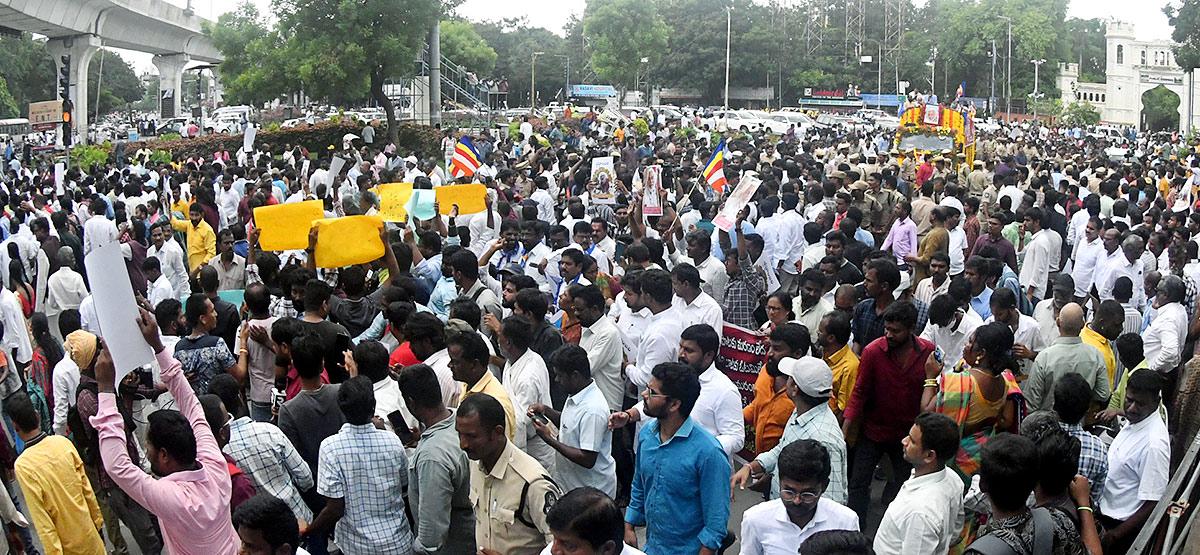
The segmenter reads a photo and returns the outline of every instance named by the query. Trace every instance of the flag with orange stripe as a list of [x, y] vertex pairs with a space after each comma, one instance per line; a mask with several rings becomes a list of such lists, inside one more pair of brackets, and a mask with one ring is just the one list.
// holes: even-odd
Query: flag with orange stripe
[[450, 170], [451, 174], [454, 178], [458, 178], [473, 175], [481, 165], [480, 159], [474, 146], [469, 137], [463, 136], [456, 145], [452, 158]]

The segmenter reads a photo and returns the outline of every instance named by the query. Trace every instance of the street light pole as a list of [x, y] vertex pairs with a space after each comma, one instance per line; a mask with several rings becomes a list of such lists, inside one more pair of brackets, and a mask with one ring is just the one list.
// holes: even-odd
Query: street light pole
[[995, 107], [995, 77], [996, 55], [996, 48], [995, 39], [990, 42], [992, 46], [991, 57], [991, 69], [990, 92], [988, 110], [990, 116], [994, 117]]
[[569, 55], [556, 54], [553, 56], [565, 59], [564, 82], [563, 96], [562, 100], [564, 105], [566, 105], [569, 92], [569, 81], [570, 59]]
[[727, 37], [726, 60], [725, 76], [724, 95], [724, 109], [729, 109], [729, 82], [730, 60], [731, 38], [731, 6], [725, 6], [727, 14]]
[[1037, 120], [1037, 103], [1039, 95], [1038, 92], [1038, 81], [1040, 65], [1047, 61], [1044, 59], [1037, 59], [1029, 61], [1035, 66], [1035, 75], [1034, 90], [1032, 94], [1032, 98], [1034, 106], [1034, 119]]
[[1006, 115], [1005, 119], [1006, 123], [1011, 123], [1011, 67], [1012, 45], [1012, 18], [1007, 16], [997, 16], [1007, 22], [1007, 43], [1006, 66]]
[[536, 105], [536, 57], [545, 53], [542, 51], [536, 51], [532, 53], [531, 68], [531, 107], [530, 112], [532, 113]]

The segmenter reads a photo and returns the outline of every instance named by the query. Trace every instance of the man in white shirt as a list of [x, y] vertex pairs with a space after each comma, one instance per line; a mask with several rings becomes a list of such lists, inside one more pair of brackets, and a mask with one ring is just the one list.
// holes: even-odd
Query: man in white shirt
[[[720, 341], [713, 330], [704, 324], [697, 324], [684, 329], [680, 336], [678, 361], [687, 365], [699, 375], [700, 393], [689, 416], [695, 423], [713, 434], [721, 445], [726, 454], [731, 456], [742, 448], [745, 438], [745, 428], [740, 393], [730, 379], [722, 372], [716, 369], [715, 360]], [[614, 428], [642, 420], [645, 414], [643, 400], [627, 411], [613, 413], [609, 424]]]
[[152, 226], [150, 232], [151, 245], [147, 250], [147, 256], [153, 256], [158, 258], [162, 272], [172, 285], [175, 297], [180, 298], [186, 296], [190, 291], [187, 266], [182, 248], [174, 241], [172, 229], [168, 221], [162, 219], [163, 223]]
[[625, 382], [622, 372], [623, 351], [620, 333], [610, 317], [605, 314], [606, 301], [600, 289], [593, 284], [581, 288], [573, 296], [575, 315], [582, 327], [579, 345], [586, 351], [592, 377], [607, 403], [610, 410], [617, 411], [621, 410], [625, 389]]
[[712, 243], [710, 235], [702, 230], [697, 229], [687, 233], [685, 238], [686, 246], [686, 257], [677, 250], [670, 251], [670, 258], [673, 266], [691, 263], [699, 273], [701, 281], [700, 290], [714, 298], [723, 297], [725, 285], [728, 279], [724, 264], [711, 254]]
[[108, 204], [98, 198], [92, 200], [89, 207], [93, 216], [84, 223], [84, 227], [82, 240], [83, 244], [84, 256], [98, 248], [116, 241], [118, 237], [118, 231], [115, 224], [105, 216]]
[[1019, 313], [1016, 296], [1009, 288], [1001, 287], [995, 290], [989, 301], [992, 316], [983, 323], [1000, 322], [1010, 327], [1014, 334], [1014, 341], [1012, 353], [1018, 364], [1021, 374], [1027, 376], [1032, 372], [1033, 364], [1038, 354], [1051, 344], [1046, 339], [1038, 322], [1032, 317]]
[[679, 311], [672, 306], [673, 295], [671, 274], [662, 269], [649, 269], [640, 274], [640, 282], [641, 294], [635, 298], [625, 297], [631, 311], [636, 313], [648, 308], [649, 313], [645, 319], [645, 325], [633, 360], [624, 363], [624, 372], [635, 386], [640, 389], [645, 388], [651, 379], [651, 372], [656, 365], [665, 362], [674, 362], [678, 360], [680, 337], [684, 328]]
[[797, 553], [802, 543], [817, 532], [828, 530], [845, 530], [858, 531], [860, 527], [857, 514], [847, 507], [822, 495], [829, 485], [831, 470], [830, 456], [825, 446], [813, 439], [799, 439], [782, 448], [777, 465], [780, 488], [780, 498], [757, 504], [744, 512], [741, 527], [741, 554], [746, 555], [768, 555]]
[[940, 413], [922, 413], [916, 417], [908, 436], [903, 439], [903, 458], [913, 466], [913, 475], [905, 482], [883, 516], [874, 539], [873, 547], [876, 555], [936, 554], [946, 553], [961, 531], [961, 515], [964, 485], [959, 475], [946, 467], [946, 462], [957, 455], [960, 441], [959, 426], [949, 417]]
[[1145, 360], [1149, 368], [1165, 375], [1175, 369], [1181, 361], [1181, 353], [1186, 339], [1189, 321], [1184, 303], [1186, 294], [1186, 286], [1179, 276], [1168, 274], [1158, 282], [1156, 294], [1156, 312], [1143, 334]]
[[943, 373], [952, 370], [961, 358], [965, 344], [979, 326], [983, 325], [983, 321], [975, 311], [958, 306], [956, 301], [948, 294], [934, 297], [929, 307], [929, 321], [920, 337], [934, 343], [943, 350]]
[[231, 226], [239, 223], [238, 212], [238, 206], [242, 199], [242, 195], [237, 190], [233, 188], [233, 182], [226, 177], [222, 177], [220, 187], [217, 194], [217, 204], [222, 222], [227, 226]]
[[707, 324], [717, 332], [718, 336], [723, 335], [723, 312], [720, 304], [701, 289], [702, 280], [698, 271], [693, 265], [685, 264], [677, 265], [671, 272], [672, 283], [675, 296], [672, 303], [673, 308], [681, 319], [680, 324], [682, 328], [697, 324]]
[[142, 264], [142, 271], [146, 278], [149, 285], [146, 299], [149, 303], [151, 309], [158, 306], [158, 304], [164, 300], [174, 297], [174, 293], [170, 283], [162, 273], [160, 267], [160, 263], [158, 259], [152, 256], [146, 258]]
[[961, 274], [964, 269], [967, 244], [967, 236], [960, 224], [962, 215], [960, 210], [952, 206], [943, 206], [947, 214], [946, 226], [949, 236], [948, 254], [950, 259], [948, 275], [952, 278]]
[[533, 341], [533, 324], [522, 315], [515, 315], [504, 319], [498, 336], [500, 348], [508, 357], [500, 379], [510, 396], [515, 419], [515, 428], [513, 436], [513, 444], [538, 461], [551, 475], [555, 475], [556, 453], [546, 441], [539, 436], [531, 422], [530, 408], [537, 405], [552, 406], [550, 394], [550, 379], [546, 365], [541, 356], [530, 348]]
[[[554, 476], [558, 485], [566, 492], [581, 487], [593, 487], [614, 498], [618, 495], [614, 460], [612, 456], [612, 431], [608, 429], [609, 410], [607, 402], [593, 379], [587, 353], [581, 346], [568, 344], [556, 350], [550, 360], [555, 380], [569, 394], [561, 412], [542, 404], [530, 405], [529, 412], [530, 424], [538, 436], [557, 452]], [[551, 428], [551, 424], [559, 426], [557, 432]]]
[[1130, 234], [1121, 243], [1121, 254], [1109, 258], [1106, 262], [1102, 278], [1100, 270], [1097, 271], [1097, 278], [1095, 282], [1095, 287], [1101, 301], [1114, 298], [1112, 291], [1116, 279], [1122, 276], [1128, 276], [1134, 285], [1131, 301], [1134, 307], [1140, 309], [1146, 305], [1146, 296], [1144, 288], [1135, 286], [1144, 283], [1144, 267], [1140, 259], [1144, 249], [1144, 243], [1141, 237], [1135, 234]]
[[1023, 229], [1033, 235], [1029, 243], [1017, 254], [1021, 262], [1019, 280], [1027, 289], [1031, 302], [1035, 304], [1047, 296], [1049, 273], [1058, 269], [1052, 267], [1053, 261], [1058, 258], [1057, 252], [1061, 247], [1061, 239], [1055, 231], [1042, 227], [1042, 212], [1037, 206], [1025, 211]]
[[1108, 254], [1105, 250], [1103, 241], [1100, 237], [1102, 224], [1097, 216], [1086, 219], [1082, 234], [1076, 238], [1071, 257], [1073, 261], [1071, 276], [1074, 281], [1075, 287], [1074, 295], [1077, 300], [1083, 300], [1089, 293], [1092, 286], [1097, 267], [1105, 261]]
[[780, 215], [782, 231], [775, 249], [775, 255], [780, 265], [780, 285], [782, 289], [794, 295], [799, 288], [797, 264], [802, 258], [808, 245], [805, 241], [804, 227], [807, 222], [802, 215], [795, 210], [799, 200], [798, 194], [786, 193], [782, 197], [783, 211]]
[[1104, 539], [1106, 550], [1116, 554], [1125, 552], [1165, 493], [1169, 481], [1170, 441], [1166, 424], [1156, 416], [1161, 398], [1162, 379], [1156, 371], [1139, 371], [1130, 374], [1126, 389], [1125, 414], [1130, 424], [1121, 429], [1108, 450], [1108, 471], [1102, 496], [1098, 501], [1101, 521], [1107, 531]]

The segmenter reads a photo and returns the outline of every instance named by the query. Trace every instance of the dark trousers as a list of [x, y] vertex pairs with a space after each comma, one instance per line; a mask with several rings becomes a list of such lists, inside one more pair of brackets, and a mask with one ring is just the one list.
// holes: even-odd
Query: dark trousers
[[896, 496], [902, 484], [910, 475], [912, 466], [902, 458], [903, 449], [900, 441], [885, 443], [875, 442], [861, 435], [853, 449], [853, 460], [850, 470], [848, 489], [848, 506], [858, 514], [861, 522], [865, 522], [869, 511], [872, 482], [875, 470], [882, 458], [886, 455], [891, 465], [891, 474], [884, 489], [881, 504], [884, 511]]

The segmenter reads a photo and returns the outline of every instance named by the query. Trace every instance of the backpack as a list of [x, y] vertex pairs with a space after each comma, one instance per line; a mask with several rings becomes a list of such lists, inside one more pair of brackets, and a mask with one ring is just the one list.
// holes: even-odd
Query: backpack
[[[1034, 545], [1031, 554], [1047, 554], [1052, 552], [1053, 542], [1053, 522], [1049, 509], [1042, 507], [1032, 509], [1032, 517], [1034, 529]], [[985, 555], [1018, 555], [1015, 550], [994, 534], [987, 534], [978, 538], [968, 546], [968, 550]]]
[[83, 420], [78, 410], [79, 395], [84, 391], [89, 391], [94, 395], [98, 395], [98, 384], [94, 382], [80, 383], [77, 389], [75, 401], [68, 409], [67, 422], [71, 440], [85, 465], [94, 466], [100, 462], [98, 435], [94, 433], [89, 437], [85, 429]]

